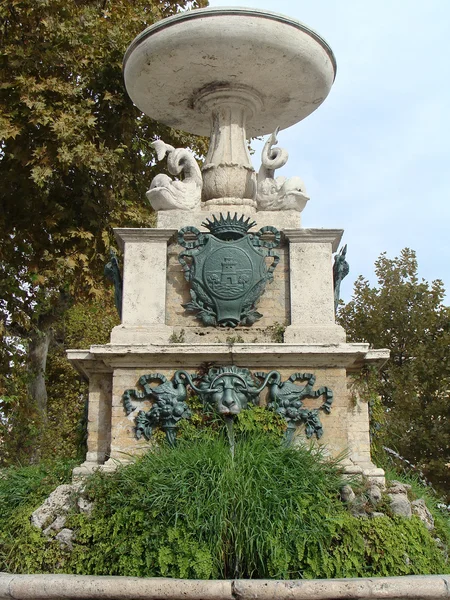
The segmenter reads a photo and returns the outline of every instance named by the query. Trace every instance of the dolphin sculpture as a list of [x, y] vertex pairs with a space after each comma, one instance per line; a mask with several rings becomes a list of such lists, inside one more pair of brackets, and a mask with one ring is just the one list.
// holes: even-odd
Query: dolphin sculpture
[[158, 161], [162, 160], [167, 155], [167, 168], [172, 175], [178, 175], [183, 174], [183, 180], [171, 179], [167, 174], [159, 174], [155, 176], [146, 195], [153, 209], [157, 211], [162, 210], [192, 210], [200, 207], [202, 187], [203, 183], [200, 169], [193, 154], [189, 150], [182, 148], [176, 148], [158, 139], [150, 145], [156, 150]]
[[257, 178], [257, 206], [258, 210], [294, 210], [301, 212], [309, 199], [306, 192], [304, 183], [300, 177], [295, 176], [288, 179], [282, 176], [275, 178], [275, 170], [280, 168], [286, 164], [289, 156], [286, 150], [278, 147], [274, 148], [272, 147], [279, 142], [277, 140], [278, 129], [269, 137], [264, 146], [261, 157], [261, 166]]

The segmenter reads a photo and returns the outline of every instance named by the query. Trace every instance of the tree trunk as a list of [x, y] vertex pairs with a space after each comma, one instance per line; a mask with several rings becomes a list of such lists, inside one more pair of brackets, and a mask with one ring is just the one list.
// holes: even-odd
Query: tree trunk
[[49, 328], [43, 331], [35, 331], [31, 333], [28, 343], [28, 393], [32, 404], [36, 409], [39, 415], [42, 425], [45, 425], [47, 420], [47, 393], [45, 377], [47, 357], [49, 346], [51, 339], [51, 329]]

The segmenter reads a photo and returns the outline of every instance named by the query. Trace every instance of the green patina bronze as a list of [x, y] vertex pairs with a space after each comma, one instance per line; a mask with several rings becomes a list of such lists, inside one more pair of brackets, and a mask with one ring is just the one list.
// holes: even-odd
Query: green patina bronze
[[[193, 375], [183, 370], [177, 370], [170, 381], [163, 375], [158, 373], [141, 376], [139, 380], [142, 391], [131, 389], [125, 391], [122, 397], [127, 416], [138, 409], [131, 400], [149, 400], [154, 403], [148, 412], [140, 410], [135, 418], [135, 434], [139, 440], [143, 435], [148, 441], [151, 437], [154, 429], [159, 426], [165, 433], [169, 445], [175, 446], [177, 425], [180, 420], [190, 418], [191, 414], [186, 401], [189, 386], [202, 399], [205, 407], [211, 407], [224, 418], [231, 432], [230, 445], [232, 441], [232, 422], [235, 415], [248, 408], [249, 404], [255, 405], [259, 404], [259, 394], [268, 387], [269, 397], [268, 409], [276, 412], [285, 418], [288, 425], [285, 438], [287, 444], [291, 443], [297, 426], [304, 424], [307, 439], [314, 435], [319, 439], [324, 432], [319, 416], [319, 411], [330, 413], [333, 400], [333, 393], [330, 388], [324, 386], [313, 390], [316, 378], [312, 373], [294, 373], [284, 383], [278, 371], [252, 373], [247, 369], [234, 366], [210, 367], [206, 373]], [[303, 400], [307, 398], [314, 399], [323, 396], [323, 402], [318, 408], [308, 409], [303, 406]], [[295, 381], [307, 381], [305, 385], [297, 385]], [[158, 385], [152, 386], [155, 381]]]
[[120, 318], [122, 318], [122, 295], [123, 285], [122, 276], [116, 252], [113, 248], [110, 248], [110, 257], [109, 261], [105, 264], [104, 271], [104, 275], [109, 281], [113, 283], [114, 287], [114, 297], [116, 309]]
[[346, 260], [347, 246], [346, 244], [334, 257], [333, 272], [334, 298], [334, 310], [336, 314], [340, 299], [340, 286], [343, 279], [348, 275], [349, 271], [349, 265]]
[[[329, 415], [333, 399], [333, 391], [327, 387], [321, 387], [317, 390], [313, 390], [316, 378], [314, 374], [308, 373], [293, 373], [287, 381], [282, 382], [280, 372], [272, 371], [267, 374], [262, 372], [254, 373], [257, 377], [264, 378], [264, 385], [268, 387], [269, 397], [268, 409], [276, 412], [285, 418], [288, 425], [285, 438], [287, 444], [291, 444], [297, 425], [305, 424], [306, 437], [310, 438], [314, 435], [319, 439], [323, 434], [323, 428], [319, 416], [320, 409]], [[323, 404], [315, 409], [308, 409], [303, 406], [303, 400], [307, 398], [318, 398], [324, 396]], [[306, 385], [298, 386], [294, 381], [307, 381]]]
[[206, 405], [210, 405], [220, 414], [224, 416], [232, 416], [247, 408], [249, 403], [255, 405], [259, 403], [259, 394], [262, 388], [258, 387], [258, 382], [253, 379], [251, 372], [247, 369], [234, 366], [228, 366], [224, 367], [216, 367], [210, 368], [208, 372], [200, 378], [196, 390], [198, 394]]
[[[262, 316], [255, 308], [268, 282], [273, 281], [273, 272], [279, 262], [279, 255], [273, 250], [280, 244], [280, 232], [273, 227], [267, 226], [254, 233], [247, 231], [257, 223], [236, 214], [232, 218], [229, 212], [226, 218], [221, 213], [218, 219], [213, 215], [213, 221], [208, 220], [203, 224], [210, 233], [202, 233], [194, 227], [189, 226], [181, 229], [178, 235], [178, 242], [184, 249], [178, 257], [184, 271], [185, 277], [191, 286], [190, 290], [191, 300], [182, 306], [188, 310], [197, 311], [197, 317], [206, 325], [212, 326], [235, 327], [239, 325], [251, 325]], [[273, 259], [269, 267], [265, 264], [267, 256]]]
[[[175, 446], [177, 425], [180, 420], [189, 418], [191, 414], [185, 401], [187, 396], [186, 380], [189, 375], [183, 371], [176, 371], [171, 382], [163, 375], [159, 373], [140, 376], [139, 383], [143, 388], [142, 392], [132, 389], [126, 390], [122, 397], [123, 402], [127, 415], [131, 414], [137, 408], [131, 403], [131, 399], [138, 400], [153, 400], [152, 408], [147, 412], [140, 410], [135, 419], [136, 426], [135, 431], [136, 438], [140, 439], [143, 435], [149, 441], [155, 428], [159, 427], [165, 432], [167, 440], [170, 446]], [[160, 382], [156, 387], [150, 386], [154, 382]]]

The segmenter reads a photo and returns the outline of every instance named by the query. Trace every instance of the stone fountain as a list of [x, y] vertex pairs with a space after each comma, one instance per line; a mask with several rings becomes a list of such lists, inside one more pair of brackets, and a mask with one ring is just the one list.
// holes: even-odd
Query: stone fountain
[[[89, 382], [88, 450], [86, 460], [74, 473], [77, 477], [98, 468], [109, 469], [148, 448], [154, 427], [162, 427], [170, 444], [175, 443], [177, 423], [190, 415], [186, 396], [193, 392], [231, 422], [235, 414], [249, 405], [260, 403], [286, 417], [288, 443], [301, 436], [320, 440], [330, 454], [347, 453], [346, 472], [363, 474], [383, 485], [385, 473], [373, 465], [370, 454], [368, 407], [349, 389], [348, 376], [368, 364], [380, 365], [388, 358], [387, 350], [372, 350], [365, 344], [346, 343], [345, 331], [334, 321], [340, 281], [348, 271], [344, 248], [332, 262], [343, 233], [341, 229], [302, 229], [301, 213], [309, 199], [301, 177], [277, 178], [274, 172], [288, 161], [287, 151], [277, 146], [281, 131], [307, 117], [325, 101], [335, 79], [336, 63], [331, 48], [317, 33], [296, 20], [274, 13], [245, 8], [208, 8], [175, 15], [148, 28], [131, 43], [124, 58], [125, 85], [132, 100], [145, 114], [169, 126], [195, 134], [210, 136], [209, 152], [201, 168], [190, 150], [170, 146], [160, 139], [152, 143], [158, 160], [167, 160], [169, 175], [156, 175], [146, 195], [157, 215], [157, 228], [115, 229], [117, 241], [124, 254], [121, 324], [112, 330], [110, 344], [67, 352], [70, 360]], [[248, 137], [268, 135], [263, 149], [260, 170], [256, 174], [248, 150]]]

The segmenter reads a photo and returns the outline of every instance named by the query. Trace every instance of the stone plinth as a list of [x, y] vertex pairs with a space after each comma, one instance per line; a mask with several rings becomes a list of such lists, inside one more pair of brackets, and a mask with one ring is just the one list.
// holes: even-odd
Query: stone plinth
[[201, 223], [213, 215], [208, 211], [166, 211], [164, 218], [171, 227], [152, 229], [116, 229], [115, 234], [124, 255], [123, 308], [122, 323], [113, 329], [110, 341], [114, 344], [145, 344], [151, 342], [167, 343], [172, 340], [191, 342], [225, 342], [229, 340], [249, 342], [264, 342], [279, 341], [284, 329], [284, 342], [336, 344], [345, 342], [345, 333], [341, 327], [335, 324], [332, 267], [332, 254], [336, 251], [342, 235], [342, 230], [312, 229], [293, 229], [288, 226], [301, 216], [294, 211], [256, 212], [248, 208], [239, 212], [256, 220], [258, 224], [249, 232], [256, 231], [269, 224], [282, 231], [282, 240], [279, 250], [280, 262], [274, 272], [273, 281], [267, 285], [258, 305], [258, 311], [264, 316], [251, 327], [224, 328], [205, 327], [192, 312], [185, 311], [183, 305], [190, 300], [190, 286], [184, 276], [178, 257], [182, 249], [176, 240], [177, 227], [191, 225], [205, 231]]
[[299, 228], [301, 225], [301, 213], [295, 210], [273, 211], [258, 211], [250, 206], [246, 205], [218, 204], [202, 204], [201, 211], [178, 211], [172, 210], [158, 211], [157, 216], [157, 227], [163, 229], [179, 229], [188, 225], [194, 226], [202, 231], [207, 231], [201, 224], [207, 219], [212, 219], [214, 215], [218, 216], [221, 213], [225, 215], [229, 212], [232, 216], [236, 213], [255, 220], [258, 228], [269, 225], [273, 226], [280, 230]]
[[[126, 389], [138, 388], [138, 378], [145, 374], [160, 373], [171, 379], [175, 371], [181, 368], [196, 373], [205, 362], [222, 366], [231, 365], [246, 368], [253, 372], [278, 370], [285, 381], [294, 372], [313, 372], [316, 376], [316, 387], [327, 386], [333, 390], [334, 398], [331, 414], [322, 416], [324, 434], [320, 442], [332, 456], [347, 452], [346, 470], [350, 473], [364, 473], [383, 483], [383, 472], [375, 468], [370, 459], [370, 442], [367, 404], [360, 402], [356, 404], [348, 389], [347, 374], [365, 364], [380, 365], [388, 358], [388, 351], [370, 351], [367, 344], [309, 345], [290, 344], [180, 344], [114, 345], [93, 346], [88, 351], [69, 351], [68, 356], [76, 368], [90, 377], [90, 396], [93, 400], [93, 407], [89, 414], [89, 452], [86, 463], [76, 470], [77, 475], [97, 467], [110, 468], [152, 447], [148, 441], [135, 439], [134, 433], [136, 410], [127, 417], [121, 398]], [[97, 408], [101, 403], [104, 421], [100, 428], [97, 424]], [[112, 393], [98, 400], [99, 389], [108, 390], [112, 380]], [[148, 410], [151, 404], [147, 400], [137, 402], [139, 410]], [[317, 401], [305, 399], [305, 408], [317, 407]], [[261, 403], [265, 404], [267, 393], [263, 391], [260, 397]], [[104, 381], [103, 388], [99, 378], [98, 373], [103, 373]], [[297, 431], [300, 438], [304, 436], [301, 426]], [[105, 450], [105, 440], [109, 440], [109, 447]]]
[[337, 251], [343, 232], [342, 230], [312, 229], [284, 230], [284, 234], [289, 241], [290, 283], [290, 323], [285, 332], [285, 341], [300, 343], [340, 343], [345, 341], [345, 333], [343, 328], [335, 324], [333, 277], [331, 266], [333, 252]]
[[113, 329], [111, 335], [111, 343], [146, 343], [150, 340], [161, 342], [168, 342], [172, 331], [166, 324], [167, 242], [176, 234], [176, 230], [168, 229], [115, 229], [115, 234], [120, 248], [124, 253], [124, 268], [122, 306], [122, 323]]

